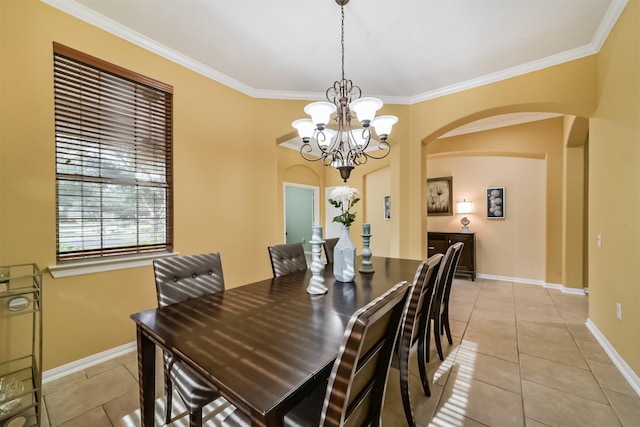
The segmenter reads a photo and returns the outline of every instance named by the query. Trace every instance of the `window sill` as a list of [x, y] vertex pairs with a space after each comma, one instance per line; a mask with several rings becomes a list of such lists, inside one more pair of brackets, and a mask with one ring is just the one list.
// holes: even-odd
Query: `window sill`
[[49, 272], [55, 279], [59, 278], [97, 273], [116, 270], [146, 266], [152, 265], [154, 259], [164, 258], [177, 256], [179, 253], [171, 252], [165, 252], [163, 253], [158, 253], [139, 255], [131, 255], [123, 257], [95, 260], [77, 261], [50, 266], [48, 268]]

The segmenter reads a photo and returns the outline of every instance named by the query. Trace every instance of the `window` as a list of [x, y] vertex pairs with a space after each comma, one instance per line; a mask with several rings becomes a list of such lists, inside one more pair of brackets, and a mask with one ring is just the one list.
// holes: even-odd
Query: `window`
[[138, 254], [172, 250], [172, 87], [61, 45], [54, 42], [54, 73], [56, 164], [57, 230], [57, 261], [96, 259], [117, 255]]

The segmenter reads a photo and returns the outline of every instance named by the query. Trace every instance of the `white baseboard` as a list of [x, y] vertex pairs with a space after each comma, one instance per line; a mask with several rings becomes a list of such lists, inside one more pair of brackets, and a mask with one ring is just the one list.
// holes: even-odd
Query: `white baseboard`
[[637, 394], [640, 396], [640, 378], [631, 368], [617, 352], [615, 349], [603, 334], [599, 330], [595, 324], [589, 318], [585, 324], [615, 365]]
[[475, 276], [478, 278], [501, 281], [507, 281], [515, 283], [530, 284], [536, 285], [551, 289], [555, 289], [560, 291], [564, 293], [576, 295], [586, 295], [588, 292], [588, 288], [579, 289], [577, 288], [569, 288], [559, 284], [548, 283], [542, 280], [529, 279], [496, 275], [482, 274], [480, 273]]
[[137, 346], [136, 342], [134, 341], [87, 357], [43, 372], [42, 378], [43, 384], [60, 378], [67, 375], [77, 372], [94, 365], [102, 363], [108, 360], [136, 350]]

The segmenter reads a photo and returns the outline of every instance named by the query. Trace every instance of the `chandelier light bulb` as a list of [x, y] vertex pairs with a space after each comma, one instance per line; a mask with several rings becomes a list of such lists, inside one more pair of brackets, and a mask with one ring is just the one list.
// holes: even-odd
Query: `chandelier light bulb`
[[383, 106], [383, 102], [380, 99], [372, 97], [364, 97], [352, 101], [349, 105], [350, 110], [356, 113], [357, 116], [363, 127], [368, 127], [370, 122], [375, 118], [375, 113]]
[[314, 102], [305, 106], [304, 111], [307, 114], [311, 116], [311, 120], [315, 125], [318, 130], [322, 131], [329, 122], [332, 114], [336, 112], [336, 107], [333, 103], [321, 101], [319, 102]]

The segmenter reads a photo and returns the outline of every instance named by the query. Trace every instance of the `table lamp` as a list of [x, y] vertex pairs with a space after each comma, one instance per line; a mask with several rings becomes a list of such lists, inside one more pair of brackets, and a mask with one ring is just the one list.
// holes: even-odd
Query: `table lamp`
[[[462, 214], [466, 214], [473, 213], [473, 205], [472, 201], [466, 201], [466, 199], [463, 199], [463, 202], [458, 202], [456, 205], [456, 209], [457, 213]], [[470, 231], [468, 225], [471, 223], [465, 215], [461, 220], [462, 227], [461, 232], [464, 233], [469, 233]]]

